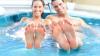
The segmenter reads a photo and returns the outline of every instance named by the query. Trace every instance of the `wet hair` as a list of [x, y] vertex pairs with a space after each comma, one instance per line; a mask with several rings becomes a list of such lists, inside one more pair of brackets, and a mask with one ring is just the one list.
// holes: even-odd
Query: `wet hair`
[[[56, 1], [58, 0], [51, 0], [51, 2]], [[63, 1], [64, 3], [64, 0], [60, 0]]]
[[41, 1], [44, 7], [44, 1], [42, 0], [33, 0], [32, 3], [31, 7], [33, 7], [33, 5], [34, 1]]

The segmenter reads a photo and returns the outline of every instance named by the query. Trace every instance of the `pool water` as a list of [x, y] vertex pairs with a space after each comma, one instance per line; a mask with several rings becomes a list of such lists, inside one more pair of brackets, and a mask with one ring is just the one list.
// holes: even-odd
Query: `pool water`
[[[0, 19], [0, 56], [100, 56], [100, 48], [99, 50], [100, 46], [100, 37], [95, 36], [89, 29], [85, 29], [84, 31], [86, 35], [83, 40], [84, 44], [83, 46], [75, 50], [71, 50], [71, 52], [68, 52], [64, 50], [56, 48], [56, 47], [51, 44], [51, 47], [48, 47], [48, 45], [44, 47], [37, 49], [32, 48], [34, 49], [26, 49], [25, 46], [24, 42], [21, 38], [16, 36], [15, 33], [16, 31], [20, 30], [23, 25], [15, 24], [14, 23], [19, 21], [22, 17], [26, 16], [31, 17], [30, 12], [27, 13], [21, 13], [21, 14], [19, 13], [11, 15], [1, 16]], [[91, 17], [89, 16], [90, 17], [86, 16], [86, 17], [83, 15], [81, 15], [75, 12], [76, 13], [71, 13], [71, 16], [75, 16], [75, 17], [77, 16], [83, 18], [83, 20], [84, 20], [95, 29], [98, 34], [100, 34], [99, 31], [100, 33], [100, 19], [99, 17], [95, 19], [96, 18], [91, 18], [92, 16]], [[43, 17], [47, 16], [47, 14], [43, 14], [45, 15]], [[50, 41], [51, 40], [47, 41], [50, 42]], [[49, 14], [51, 14], [50, 12]]]
[[[0, 34], [0, 56], [41, 56], [39, 55], [44, 56], [99, 56], [100, 49], [99, 51], [100, 45], [100, 37], [97, 37], [91, 33], [91, 30], [89, 33], [89, 29], [86, 33], [88, 35], [84, 37], [84, 44], [81, 48], [74, 50], [73, 49], [70, 53], [64, 50], [56, 48], [52, 46], [53, 47], [45, 47], [37, 49], [32, 48], [34, 49], [26, 49], [24, 43], [21, 38], [13, 38], [13, 36], [9, 36], [12, 35], [21, 27], [16, 27], [9, 30], [10, 31], [3, 33], [5, 34]], [[91, 26], [94, 27], [95, 31], [96, 29], [98, 33], [99, 32], [100, 26]], [[6, 30], [6, 28], [9, 28], [7, 27], [2, 28]], [[9, 35], [7, 35], [8, 33]]]

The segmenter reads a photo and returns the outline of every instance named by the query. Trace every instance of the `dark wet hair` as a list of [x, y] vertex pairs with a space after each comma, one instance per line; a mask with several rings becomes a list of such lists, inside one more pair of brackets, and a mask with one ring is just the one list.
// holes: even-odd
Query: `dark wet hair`
[[[51, 0], [51, 2], [56, 1], [58, 0]], [[63, 1], [64, 3], [64, 0], [60, 0]]]
[[31, 7], [33, 7], [33, 5], [34, 1], [41, 1], [44, 7], [44, 1], [42, 0], [32, 0], [32, 4]]

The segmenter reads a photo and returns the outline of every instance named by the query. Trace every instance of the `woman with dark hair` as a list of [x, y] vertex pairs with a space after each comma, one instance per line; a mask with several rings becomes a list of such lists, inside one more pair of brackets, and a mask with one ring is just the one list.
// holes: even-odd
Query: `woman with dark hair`
[[33, 16], [32, 14], [32, 19], [30, 20], [24, 18], [22, 21], [24, 21], [28, 23], [28, 24], [25, 29], [25, 44], [27, 48], [32, 48], [34, 45], [34, 48], [40, 48], [41, 47], [41, 43], [45, 35], [45, 31], [42, 18], [41, 16], [43, 12], [44, 8], [44, 4], [42, 0], [33, 0], [32, 5], [32, 10]]
[[49, 23], [46, 19], [44, 20], [41, 18], [44, 6], [44, 4], [42, 0], [33, 0], [32, 5], [32, 19], [30, 20], [24, 17], [22, 18], [21, 22], [27, 23], [27, 26], [25, 28], [25, 44], [27, 48], [32, 48], [34, 45], [35, 48], [46, 47], [53, 47], [51, 48], [55, 47], [53, 48], [57, 47], [56, 44], [55, 40], [53, 39], [51, 34], [52, 30], [49, 28], [48, 23]]

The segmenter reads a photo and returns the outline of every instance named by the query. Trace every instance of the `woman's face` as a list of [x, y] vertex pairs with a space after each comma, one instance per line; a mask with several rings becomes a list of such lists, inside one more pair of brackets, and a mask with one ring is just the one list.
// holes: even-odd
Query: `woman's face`
[[57, 1], [53, 1], [52, 4], [56, 12], [60, 14], [65, 14], [66, 12], [65, 4], [61, 1], [59, 0], [55, 0]]
[[42, 13], [44, 9], [43, 4], [41, 1], [34, 1], [33, 3], [33, 7], [32, 8], [34, 16], [41, 16]]

